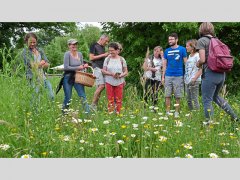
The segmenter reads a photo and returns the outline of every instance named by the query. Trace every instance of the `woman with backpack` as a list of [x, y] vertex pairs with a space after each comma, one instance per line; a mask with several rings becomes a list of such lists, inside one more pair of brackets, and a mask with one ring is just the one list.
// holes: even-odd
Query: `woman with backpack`
[[[111, 113], [115, 110], [117, 114], [120, 114], [120, 112], [122, 105], [123, 94], [124, 82], [124, 77], [128, 76], [128, 71], [126, 62], [124, 58], [120, 56], [119, 55], [119, 46], [118, 44], [113, 42], [109, 44], [109, 54], [110, 54], [104, 61], [102, 72], [105, 76], [105, 80], [106, 84], [105, 83], [108, 102], [108, 112]], [[115, 108], [114, 101], [116, 104], [116, 110]]]
[[214, 37], [215, 36], [214, 27], [212, 23], [208, 22], [204, 22], [199, 26], [199, 31], [200, 39], [198, 40], [196, 49], [200, 50], [199, 51], [200, 60], [198, 61], [197, 66], [203, 69], [202, 80], [202, 89], [201, 89], [205, 115], [208, 124], [210, 123], [213, 115], [213, 110], [212, 101], [213, 101], [220, 107], [228, 114], [229, 114], [234, 121], [239, 121], [238, 117], [237, 116], [234, 112], [233, 110], [226, 100], [219, 96], [219, 92], [223, 85], [225, 80], [226, 75], [225, 72], [216, 72], [210, 69], [208, 63], [209, 65], [209, 55], [210, 55], [209, 51], [210, 39]]
[[158, 101], [158, 92], [162, 84], [161, 81], [162, 76], [162, 72], [163, 62], [162, 63], [163, 55], [163, 50], [161, 46], [156, 46], [152, 55], [145, 59], [143, 66], [144, 72], [144, 79], [146, 79], [145, 86], [145, 90], [144, 99], [147, 104], [149, 99], [151, 95], [151, 97], [153, 105], [156, 106]]

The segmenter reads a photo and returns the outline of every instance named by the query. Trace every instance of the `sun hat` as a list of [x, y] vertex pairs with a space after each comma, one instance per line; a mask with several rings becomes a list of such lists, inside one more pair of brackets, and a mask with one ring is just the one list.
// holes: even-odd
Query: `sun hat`
[[79, 42], [75, 39], [70, 39], [67, 41], [68, 45], [71, 44], [75, 44]]

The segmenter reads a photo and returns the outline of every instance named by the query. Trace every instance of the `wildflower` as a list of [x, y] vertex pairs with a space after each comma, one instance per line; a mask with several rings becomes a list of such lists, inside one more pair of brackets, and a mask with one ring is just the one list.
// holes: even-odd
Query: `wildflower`
[[124, 144], [124, 141], [122, 140], [118, 140], [117, 143], [120, 144]]
[[32, 158], [32, 156], [28, 154], [25, 154], [20, 157], [22, 158]]
[[149, 109], [154, 109], [154, 106], [150, 106]]
[[158, 113], [158, 115], [162, 116], [164, 114], [162, 113]]
[[63, 140], [65, 141], [69, 141], [70, 140], [70, 136], [66, 135], [67, 136], [64, 136]]
[[44, 156], [48, 155], [47, 154], [47, 152], [42, 152], [41, 154]]
[[218, 134], [219, 136], [223, 136], [227, 134], [224, 132]]
[[168, 120], [168, 117], [165, 117], [162, 119], [167, 120]]
[[156, 121], [157, 121], [157, 118], [154, 118], [151, 120]]
[[145, 116], [141, 118], [144, 120], [147, 120], [148, 118], [149, 117]]
[[123, 158], [121, 156], [117, 156], [114, 158]]
[[78, 148], [82, 151], [86, 150], [83, 148], [85, 147], [83, 147]]
[[176, 111], [174, 110], [170, 110], [171, 113], [172, 111], [172, 113]]
[[131, 138], [132, 136], [133, 138], [137, 136], [135, 134], [131, 134]]
[[116, 132], [111, 132], [110, 135], [114, 136], [115, 134], [116, 136]]
[[188, 158], [192, 158], [194, 157], [190, 154], [186, 154], [185, 157]]
[[227, 150], [223, 149], [222, 151], [224, 154], [228, 154], [231, 153]]
[[155, 131], [154, 134], [159, 134], [159, 131]]
[[103, 120], [103, 124], [105, 124], [105, 125], [110, 123], [110, 121], [109, 120], [105, 120], [104, 122]]
[[191, 115], [189, 114], [184, 115], [187, 117], [188, 117]]
[[159, 108], [158, 107], [154, 107], [154, 110], [158, 110]]
[[53, 151], [49, 151], [49, 154], [53, 154], [54, 152]]
[[124, 129], [128, 126], [125, 125], [122, 125], [121, 128]]
[[182, 127], [183, 125], [184, 124], [180, 121], [179, 120], [175, 121], [176, 123], [176, 127]]
[[164, 119], [164, 117], [159, 117], [159, 121], [160, 120]]
[[214, 153], [211, 153], [209, 154], [210, 158], [218, 158], [218, 155]]
[[124, 123], [129, 124], [130, 124], [130, 121], [127, 121]]
[[0, 146], [0, 150], [1, 149], [5, 151], [6, 151], [11, 147], [7, 144], [1, 144]]
[[167, 139], [165, 136], [159, 136], [159, 140], [160, 142], [164, 142], [168, 140]]
[[85, 143], [85, 140], [81, 139], [83, 140], [80, 140], [80, 143]]
[[192, 149], [192, 146], [189, 144], [183, 144], [183, 147], [187, 149]]
[[146, 145], [145, 149], [149, 149], [148, 145], [147, 147]]
[[169, 116], [173, 116], [173, 113], [169, 112], [168, 114]]
[[100, 142], [99, 145], [102, 146], [105, 144]]
[[98, 131], [98, 128], [91, 128], [91, 131], [94, 132]]
[[174, 107], [178, 107], [180, 105], [178, 104], [174, 104]]
[[132, 124], [133, 126], [133, 128], [137, 128], [138, 126], [138, 124]]

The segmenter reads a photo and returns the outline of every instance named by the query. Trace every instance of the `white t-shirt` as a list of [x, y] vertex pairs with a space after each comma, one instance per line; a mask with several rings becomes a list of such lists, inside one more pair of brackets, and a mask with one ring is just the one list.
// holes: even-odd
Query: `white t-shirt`
[[[196, 65], [197, 61], [200, 59], [199, 54], [200, 53], [195, 53], [194, 56], [191, 57], [190, 54], [185, 65], [185, 77], [184, 75], [185, 84], [189, 84], [190, 83], [192, 79], [199, 70], [199, 69]], [[201, 76], [199, 76], [199, 77], [196, 81], [200, 82], [201, 80]]]
[[[144, 77], [145, 77], [149, 79], [160, 81], [161, 81], [161, 71], [162, 63], [162, 59], [158, 58], [155, 58], [154, 56], [153, 62], [154, 68], [158, 70], [155, 72], [155, 76], [153, 79], [152, 75], [152, 71], [148, 70], [150, 71], [145, 71], [144, 73]], [[152, 63], [150, 59], [148, 59], [147, 62], [147, 67], [152, 67]]]
[[[107, 67], [107, 71], [111, 72], [112, 73], [123, 73], [123, 68], [128, 66], [127, 65], [125, 59], [123, 57], [116, 59], [112, 59], [111, 56], [109, 60], [109, 57], [108, 57], [106, 58], [105, 58], [104, 62], [103, 67]], [[115, 78], [111, 76], [107, 75], [105, 75], [105, 81], [111, 85], [113, 86], [117, 86], [123, 83], [124, 82], [124, 78], [123, 77], [118, 79]], [[121, 60], [122, 58], [122, 62]]]

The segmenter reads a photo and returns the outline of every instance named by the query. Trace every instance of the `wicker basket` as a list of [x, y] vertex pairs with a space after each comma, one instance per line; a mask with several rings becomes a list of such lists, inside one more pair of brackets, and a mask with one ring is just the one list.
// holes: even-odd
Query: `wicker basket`
[[[75, 78], [75, 83], [79, 83], [85, 86], [92, 87], [94, 84], [96, 78], [92, 73], [88, 73], [80, 71], [76, 71]], [[93, 73], [93, 68], [89, 66], [89, 67], [92, 71]]]

